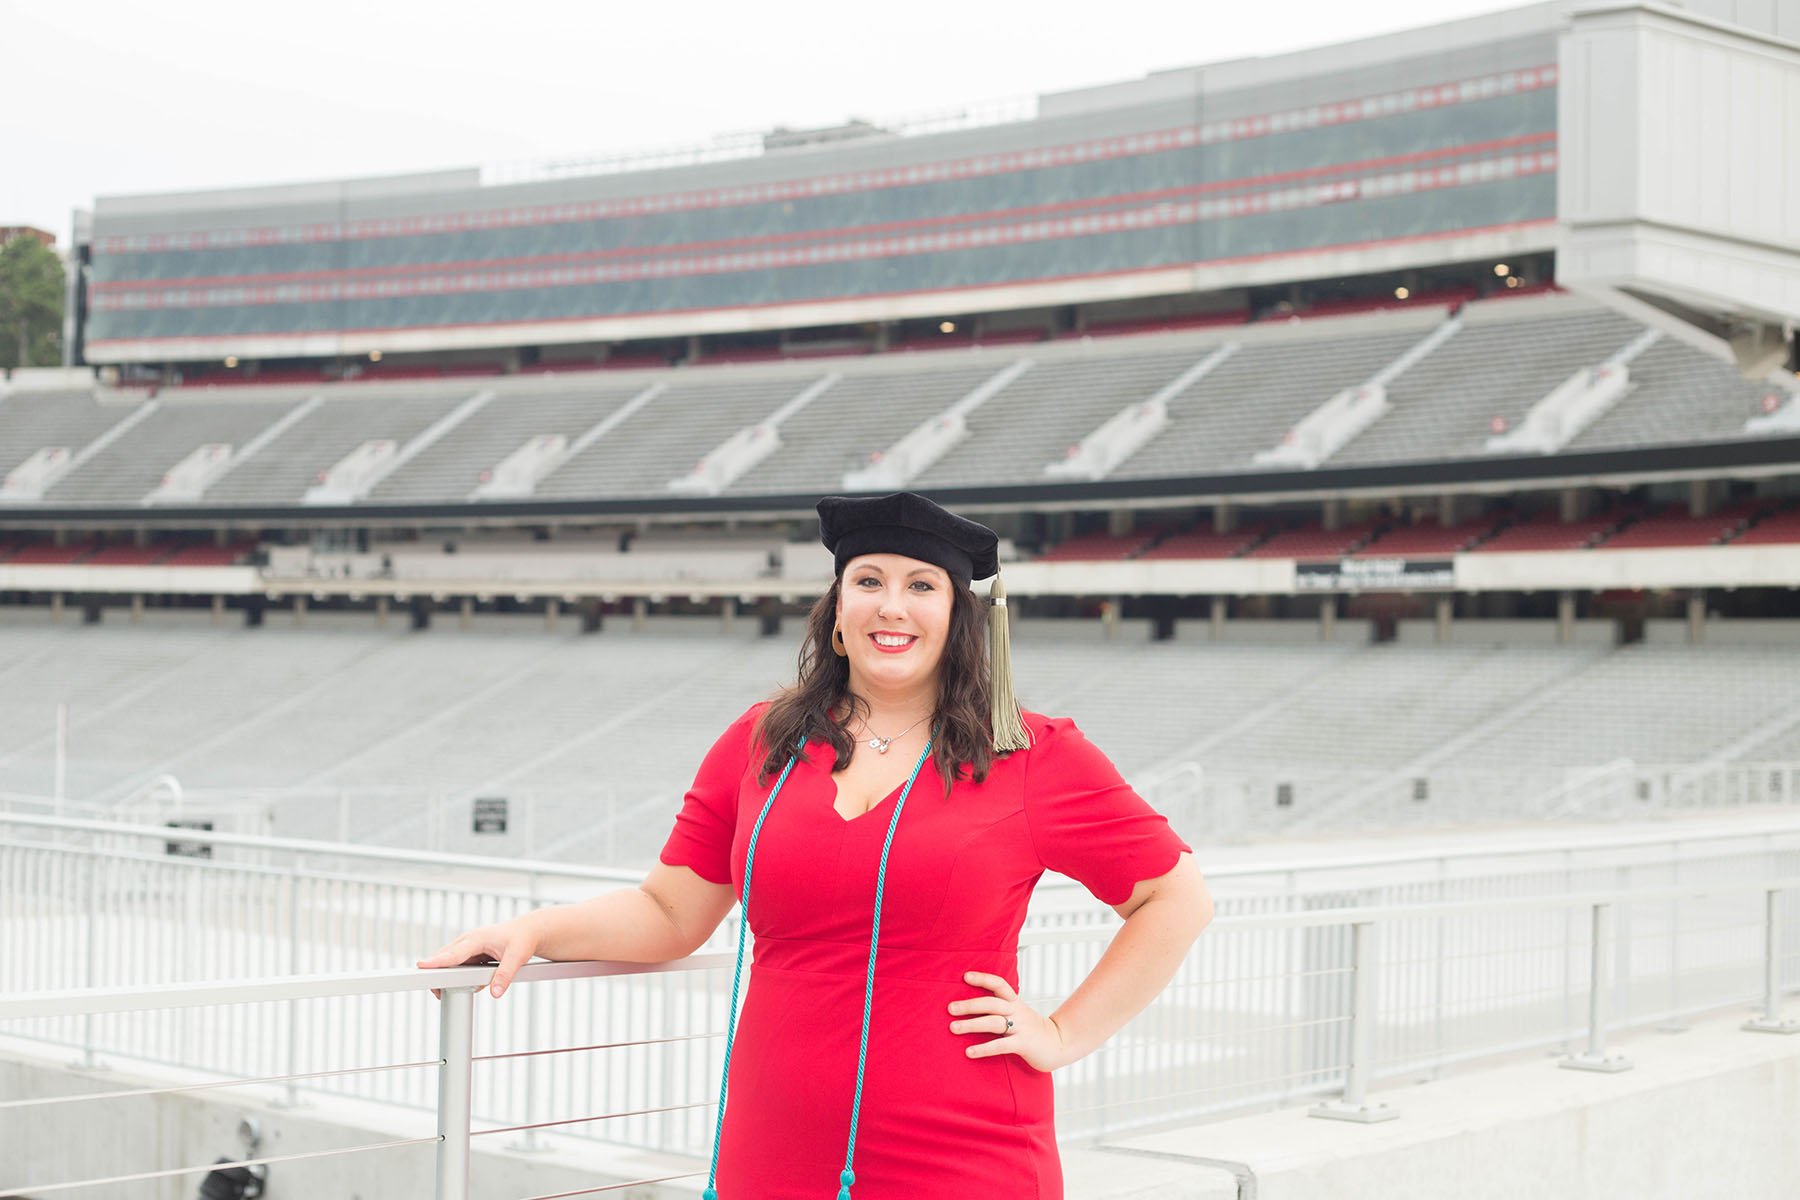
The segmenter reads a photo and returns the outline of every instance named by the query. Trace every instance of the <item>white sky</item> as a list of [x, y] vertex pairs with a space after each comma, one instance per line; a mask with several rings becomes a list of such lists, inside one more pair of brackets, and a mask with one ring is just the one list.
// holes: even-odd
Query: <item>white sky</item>
[[72, 208], [91, 206], [94, 197], [520, 162], [704, 142], [721, 133], [909, 115], [1135, 77], [1156, 69], [1283, 52], [1519, 6], [1506, 0], [934, 0], [875, 5], [848, 0], [510, 0], [309, 0], [304, 4], [210, 0], [0, 0], [6, 67], [0, 75], [0, 224], [26, 223], [49, 229], [66, 245]]

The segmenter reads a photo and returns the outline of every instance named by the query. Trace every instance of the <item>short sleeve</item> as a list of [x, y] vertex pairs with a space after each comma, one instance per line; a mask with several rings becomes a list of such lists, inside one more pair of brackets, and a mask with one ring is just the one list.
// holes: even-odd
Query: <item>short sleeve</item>
[[750, 767], [756, 723], [764, 706], [759, 704], [742, 715], [725, 730], [704, 758], [659, 857], [668, 866], [687, 866], [709, 882], [728, 885], [732, 884], [731, 859], [739, 791], [745, 773]]
[[1128, 899], [1138, 882], [1161, 876], [1176, 866], [1180, 853], [1192, 850], [1159, 814], [1123, 780], [1115, 766], [1066, 718], [1046, 721], [1030, 749], [1024, 787], [1024, 806], [1034, 848], [1043, 867], [1076, 878], [1104, 903], [1117, 905]]

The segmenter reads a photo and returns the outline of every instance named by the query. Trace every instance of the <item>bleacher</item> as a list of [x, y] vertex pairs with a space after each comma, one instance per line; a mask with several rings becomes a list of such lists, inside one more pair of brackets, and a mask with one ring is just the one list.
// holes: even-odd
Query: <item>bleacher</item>
[[1672, 337], [1665, 337], [1645, 351], [1631, 364], [1631, 394], [1570, 443], [1569, 452], [1688, 444], [1742, 439], [1746, 421], [1763, 414], [1762, 399], [1770, 391], [1768, 382], [1746, 380], [1730, 362], [1701, 353]]
[[[1295, 424], [1343, 389], [1360, 386], [1445, 322], [1441, 307], [1014, 346], [748, 364], [404, 382], [363, 382], [304, 388], [269, 386], [164, 391], [146, 417], [119, 430], [144, 401], [128, 395], [98, 401], [86, 393], [10, 396], [0, 406], [0, 466], [10, 470], [45, 446], [66, 446], [75, 454], [113, 430], [117, 439], [52, 485], [43, 503], [135, 505], [173, 463], [207, 441], [243, 447], [315, 394], [323, 399], [246, 460], [243, 453], [200, 500], [207, 505], [295, 505], [341, 457], [374, 438], [397, 442], [398, 464], [365, 498], [370, 502], [463, 503], [487, 471], [536, 434], [578, 437], [648, 389], [661, 390], [542, 479], [534, 493], [547, 499], [668, 497], [670, 483], [741, 429], [763, 422], [829, 373], [840, 376], [779, 431], [780, 447], [725, 488], [731, 495], [841, 491], [845, 473], [865, 466], [911, 429], [1025, 358], [1031, 365], [967, 416], [968, 436], [907, 483], [921, 489], [1042, 484], [1046, 468], [1127, 405], [1146, 400], [1221, 346], [1236, 345], [1236, 352], [1167, 400], [1168, 426], [1111, 471], [1114, 478], [1135, 480], [1261, 470], [1253, 456], [1279, 445]], [[1335, 467], [1473, 457], [1573, 373], [1599, 364], [1645, 330], [1638, 321], [1580, 298], [1550, 294], [1467, 305], [1462, 329], [1390, 381], [1387, 412], [1322, 464]], [[1572, 451], [1738, 440], [1775, 383], [1744, 381], [1724, 356], [1666, 334], [1633, 361], [1628, 394], [1569, 445]], [[467, 400], [488, 392], [492, 398], [428, 445], [407, 445]]]
[[1474, 552], [1564, 551], [1585, 549], [1598, 543], [1635, 516], [1635, 510], [1623, 507], [1598, 516], [1564, 522], [1556, 512], [1539, 511], [1506, 526], [1485, 541], [1472, 548]]
[[221, 443], [238, 449], [300, 404], [300, 396], [256, 403], [204, 399], [176, 404], [158, 401], [156, 411], [116, 442], [111, 443], [78, 470], [51, 487], [43, 497], [48, 504], [71, 500], [90, 504], [136, 505], [156, 487], [167, 471], [204, 443]]
[[1241, 555], [1271, 534], [1270, 526], [1260, 522], [1247, 524], [1238, 530], [1222, 533], [1199, 529], [1172, 534], [1142, 553], [1139, 557], [1148, 560], [1229, 558]]
[[1734, 545], [1742, 546], [1800, 542], [1800, 508], [1790, 503], [1788, 507], [1771, 513], [1761, 518], [1733, 540]]
[[[170, 773], [193, 795], [269, 796], [278, 832], [334, 837], [343, 796], [358, 838], [416, 843], [434, 804], [462, 812], [472, 795], [505, 795], [532, 807], [536, 845], [579, 859], [648, 856], [711, 740], [743, 707], [792, 678], [797, 622], [781, 637], [761, 637], [750, 620], [724, 631], [716, 618], [651, 617], [643, 630], [615, 615], [597, 635], [546, 631], [540, 617], [479, 616], [468, 630], [446, 621], [425, 635], [360, 614], [309, 613], [300, 626], [275, 613], [258, 629], [212, 624], [204, 613], [148, 612], [138, 621], [50, 622], [42, 611], [0, 610], [0, 671], [17, 684], [0, 690], [0, 791], [48, 795], [53, 773], [55, 704], [70, 704], [69, 794], [87, 803], [119, 804]], [[1304, 623], [1230, 623], [1225, 641], [1208, 641], [1205, 622], [1183, 623], [1173, 641], [1151, 641], [1144, 622], [1125, 621], [1109, 639], [1101, 622], [1020, 620], [1016, 661], [1021, 696], [1031, 708], [1073, 716], [1131, 779], [1147, 787], [1185, 761], [1225, 776], [1264, 781], [1312, 777], [1310, 797], [1340, 795], [1358, 781], [1409, 768], [1482, 773], [1583, 771], [1623, 758], [1664, 765], [1763, 757], [1791, 741], [1800, 722], [1800, 674], [1790, 669], [1800, 634], [1776, 631], [1707, 645], [1532, 642], [1512, 623], [1459, 622], [1453, 643], [1368, 643], [1366, 627], [1325, 643]], [[1258, 821], [1281, 819], [1256, 789]]]
[[1270, 327], [1267, 339], [1242, 338], [1240, 351], [1169, 404], [1170, 427], [1115, 472], [1121, 478], [1145, 478], [1254, 470], [1253, 455], [1276, 446], [1293, 425], [1341, 390], [1359, 385], [1411, 347], [1444, 318], [1441, 310], [1298, 321], [1287, 327]]
[[464, 499], [484, 481], [483, 476], [530, 438], [540, 435], [564, 435], [572, 445], [585, 431], [606, 418], [642, 389], [640, 385], [588, 374], [577, 382], [545, 377], [534, 387], [516, 385], [480, 409], [375, 486], [368, 497], [373, 502], [419, 502]]
[[203, 500], [210, 504], [297, 505], [310, 487], [345, 456], [366, 442], [388, 438], [403, 444], [473, 394], [467, 387], [425, 388], [415, 383], [382, 388], [360, 387], [340, 393], [320, 391], [326, 401], [271, 441], [243, 466], [237, 466], [208, 490]]
[[1354, 466], [1476, 456], [1493, 433], [1516, 426], [1531, 407], [1581, 367], [1599, 364], [1642, 331], [1642, 326], [1624, 316], [1575, 298], [1554, 295], [1469, 305], [1463, 310], [1464, 327], [1438, 349], [1388, 385], [1389, 412], [1331, 459], [1335, 465]]
[[1731, 504], [1705, 517], [1695, 517], [1682, 507], [1672, 506], [1634, 521], [1599, 544], [1599, 549], [1627, 549], [1704, 546], [1724, 543], [1742, 533], [1758, 515], [1768, 507], [1768, 502], [1749, 500]]
[[1297, 559], [1334, 558], [1346, 555], [1372, 538], [1385, 523], [1377, 519], [1350, 523], [1329, 531], [1317, 523], [1278, 531], [1262, 542], [1244, 552], [1243, 558], [1293, 558]]
[[105, 546], [88, 557], [84, 561], [86, 565], [99, 566], [111, 565], [121, 566], [153, 565], [159, 563], [176, 548], [173, 543], [163, 541], [141, 546], [126, 544], [115, 544]]
[[1039, 561], [1053, 562], [1076, 561], [1115, 561], [1148, 556], [1148, 552], [1159, 532], [1153, 528], [1118, 534], [1094, 533], [1072, 537], [1055, 545], [1039, 556]]
[[546, 497], [579, 497], [668, 496], [668, 482], [689, 473], [700, 459], [744, 426], [757, 424], [825, 374], [818, 367], [769, 371], [754, 367], [725, 366], [670, 373], [667, 389], [581, 453], [565, 463], [542, 483], [536, 494]]
[[1136, 352], [1118, 343], [1075, 345], [1069, 352], [1042, 360], [1032, 353], [1034, 366], [968, 417], [969, 437], [912, 483], [921, 489], [1044, 481], [1044, 466], [1065, 457], [1071, 447], [1127, 404], [1150, 397], [1212, 351], [1213, 345], [1193, 344], [1190, 338], [1177, 348], [1146, 338]]
[[1435, 516], [1428, 515], [1412, 524], [1394, 523], [1350, 555], [1354, 557], [1444, 557], [1469, 550], [1488, 538], [1501, 525], [1501, 518], [1492, 515], [1469, 519], [1450, 526], [1441, 525]]
[[227, 566], [232, 565], [255, 550], [257, 544], [251, 539], [236, 539], [223, 545], [205, 544], [190, 544], [179, 548], [162, 561], [161, 566]]
[[102, 544], [99, 539], [87, 539], [59, 546], [47, 541], [30, 541], [21, 543], [5, 560], [8, 565], [67, 565], [85, 562]]
[[787, 493], [812, 487], [837, 491], [845, 472], [867, 467], [872, 458], [919, 424], [969, 393], [1000, 369], [984, 355], [979, 362], [946, 362], [943, 355], [932, 355], [913, 369], [898, 370], [878, 362], [832, 363], [844, 376], [808, 406], [794, 427], [783, 431], [783, 445], [738, 480], [733, 490], [745, 493]]
[[[128, 415], [138, 400], [135, 396], [118, 397], [108, 404], [98, 401], [90, 391], [63, 393], [24, 393], [9, 395], [0, 404], [0, 480], [44, 447], [63, 447], [76, 454]], [[0, 506], [8, 502], [0, 493]]]

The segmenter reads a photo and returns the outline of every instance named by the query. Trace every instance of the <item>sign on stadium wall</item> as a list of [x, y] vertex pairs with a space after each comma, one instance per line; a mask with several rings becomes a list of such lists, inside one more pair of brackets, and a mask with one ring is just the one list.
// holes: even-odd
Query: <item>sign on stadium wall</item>
[[1366, 558], [1348, 558], [1335, 561], [1313, 562], [1302, 561], [1295, 564], [1295, 591], [1323, 590], [1334, 591], [1370, 591], [1451, 589], [1454, 585], [1454, 563], [1451, 559]]

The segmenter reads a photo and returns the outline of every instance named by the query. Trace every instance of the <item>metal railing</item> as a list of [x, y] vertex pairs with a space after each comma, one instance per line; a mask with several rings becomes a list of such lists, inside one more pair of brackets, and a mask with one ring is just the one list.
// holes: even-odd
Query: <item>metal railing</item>
[[[1772, 809], [1769, 818], [1715, 829], [1674, 828], [1661, 834], [1572, 831], [1553, 826], [1516, 840], [1377, 854], [1357, 853], [1315, 857], [1280, 857], [1278, 845], [1269, 847], [1276, 857], [1249, 863], [1208, 865], [1206, 875], [1213, 885], [1254, 887], [1266, 899], [1271, 886], [1284, 894], [1319, 886], [1373, 888], [1390, 900], [1444, 898], [1441, 887], [1504, 878], [1510, 886], [1496, 894], [1516, 894], [1511, 887], [1526, 875], [1571, 891], [1591, 877], [1622, 869], [1628, 873], [1660, 869], [1674, 871], [1703, 859], [1759, 858], [1778, 853], [1800, 853], [1800, 815]], [[99, 810], [66, 817], [8, 807], [30, 799], [0, 792], [0, 845], [36, 837], [67, 842], [92, 850], [132, 846], [156, 852], [177, 843], [196, 852], [205, 846], [207, 862], [224, 865], [226, 849], [236, 853], [232, 860], [311, 871], [356, 864], [383, 870], [388, 881], [400, 882], [423, 873], [467, 872], [501, 893], [539, 893], [558, 884], [634, 884], [642, 878], [641, 870], [518, 857], [462, 854], [339, 841], [275, 837], [226, 831], [175, 830], [163, 823], [133, 823]], [[1079, 889], [1079, 883], [1061, 876], [1048, 876], [1039, 887], [1045, 894]], [[1640, 861], [1621, 858], [1642, 851]], [[1225, 896], [1225, 904], [1249, 897]]]
[[[1221, 917], [1215, 920], [1161, 998], [1102, 1049], [1059, 1074], [1058, 1123], [1065, 1140], [1086, 1140], [1310, 1097], [1313, 1115], [1363, 1121], [1391, 1120], [1403, 1110], [1369, 1098], [1374, 1083], [1477, 1057], [1535, 1048], [1560, 1049], [1559, 1066], [1617, 1072], [1632, 1064], [1608, 1050], [1608, 1037], [1623, 1029], [1747, 1003], [1756, 1011], [1741, 1027], [1755, 1032], [1800, 1033], [1780, 1012], [1793, 972], [1800, 874], [1760, 881]], [[226, 1023], [242, 1011], [399, 998], [414, 1032], [435, 1034], [435, 1049], [326, 1069], [231, 1072], [204, 1083], [0, 1102], [0, 1112], [250, 1085], [319, 1089], [332, 1080], [363, 1074], [394, 1076], [436, 1068], [433, 1130], [323, 1152], [261, 1158], [265, 1166], [433, 1145], [436, 1197], [466, 1199], [474, 1140], [505, 1133], [574, 1132], [680, 1111], [709, 1127], [713, 1073], [676, 1069], [673, 1057], [697, 1043], [716, 1044], [724, 1023], [723, 1005], [662, 1009], [623, 1036], [556, 1047], [492, 1045], [494, 1028], [522, 1005], [508, 1001], [478, 1021], [474, 1001], [492, 968], [468, 967], [441, 971], [392, 970], [158, 987], [87, 988], [0, 997], [0, 1034], [21, 1023], [125, 1021], [174, 1012], [219, 1012]], [[474, 1071], [652, 1049], [664, 1058], [662, 1070], [616, 1076], [580, 1096], [605, 1096], [609, 1111], [484, 1114]], [[653, 980], [691, 981], [718, 973], [728, 958], [711, 955], [651, 966], [611, 963], [532, 964], [516, 977], [528, 995], [563, 986], [622, 989], [612, 999], [627, 1009]], [[1023, 990], [1034, 1003], [1048, 1003], [1093, 964], [1111, 930], [1035, 930], [1021, 939]], [[93, 1186], [202, 1174], [211, 1164], [187, 1163], [75, 1180], [35, 1178], [29, 1161], [8, 1163], [0, 1191], [47, 1197]], [[649, 1186], [698, 1174], [704, 1140], [670, 1149], [690, 1156], [693, 1169], [638, 1179], [607, 1178], [585, 1192]], [[1698, 919], [1652, 930], [1648, 918], [1679, 909]], [[443, 992], [433, 1020], [423, 997], [434, 986]], [[1639, 916], [1635, 933], [1619, 917], [1628, 910]], [[1643, 999], [1658, 983], [1669, 991]]]
[[1194, 762], [1181, 762], [1134, 782], [1180, 830], [1206, 830], [1212, 841], [1237, 841], [1258, 833], [1317, 831], [1339, 833], [1398, 828], [1443, 828], [1489, 820], [1613, 819], [1656, 816], [1673, 811], [1800, 806], [1800, 761], [1661, 764], [1619, 759], [1604, 764], [1562, 768], [1521, 766], [1502, 769], [1431, 767], [1408, 773], [1379, 768], [1291, 768], [1264, 770], [1209, 768]]
[[[1262, 771], [1218, 769], [1187, 761], [1134, 780], [1140, 791], [1185, 835], [1216, 845], [1238, 843], [1254, 836], [1308, 830], [1339, 832], [1447, 828], [1480, 821], [1645, 818], [1682, 810], [1800, 809], [1800, 761], [1655, 764], [1620, 759], [1600, 767], [1483, 769], [1434, 767], [1413, 774], [1382, 769], [1302, 768]], [[505, 789], [508, 819], [503, 832], [475, 832], [475, 795], [467, 788], [192, 789], [165, 775], [157, 788], [145, 788], [112, 806], [0, 791], [0, 816], [12, 812], [146, 822], [175, 818], [208, 820], [220, 831], [515, 856], [648, 862], [655, 857], [665, 827], [645, 816], [672, 812], [679, 804], [676, 793], [586, 785], [578, 792], [565, 789]]]

